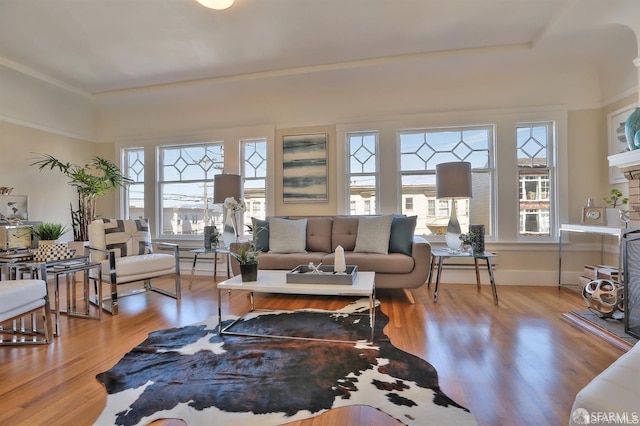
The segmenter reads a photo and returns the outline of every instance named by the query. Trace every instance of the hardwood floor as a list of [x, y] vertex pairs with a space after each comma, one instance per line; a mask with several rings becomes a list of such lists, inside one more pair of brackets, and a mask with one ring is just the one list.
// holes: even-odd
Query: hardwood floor
[[[561, 314], [572, 309], [585, 309], [581, 297], [571, 290], [552, 287], [498, 286], [500, 305], [494, 306], [489, 285], [478, 294], [474, 285], [445, 285], [441, 289], [438, 303], [434, 304], [426, 285], [413, 292], [417, 304], [410, 305], [402, 291], [378, 291], [377, 296], [390, 320], [386, 330], [394, 345], [427, 360], [438, 370], [441, 388], [450, 397], [470, 409], [481, 425], [567, 425], [575, 393], [624, 352], [560, 319]], [[51, 345], [36, 347], [0, 347], [0, 425], [88, 425], [93, 423], [106, 404], [106, 391], [95, 378], [96, 374], [109, 369], [128, 351], [154, 330], [193, 323], [217, 314], [217, 292], [211, 277], [195, 277], [192, 290], [188, 290], [188, 275], [183, 278], [183, 298], [181, 303], [153, 292], [120, 299], [120, 316], [105, 315], [102, 321], [61, 317], [62, 334]], [[398, 422], [370, 407], [334, 410], [296, 425], [374, 424], [391, 425]], [[351, 298], [256, 295], [257, 307], [288, 308], [311, 307], [329, 309], [339, 308], [350, 302]], [[244, 292], [223, 293], [223, 313], [242, 313], [248, 308], [248, 300]], [[171, 285], [170, 279], [161, 284]]]

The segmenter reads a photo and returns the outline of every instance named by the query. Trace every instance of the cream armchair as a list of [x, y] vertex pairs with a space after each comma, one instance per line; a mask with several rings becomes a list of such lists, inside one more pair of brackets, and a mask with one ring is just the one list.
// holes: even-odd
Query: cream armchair
[[[113, 315], [118, 315], [118, 285], [140, 281], [144, 281], [144, 288], [119, 296], [123, 297], [150, 290], [179, 300], [181, 295], [178, 245], [169, 243], [152, 243], [150, 235], [148, 221], [143, 219], [131, 220], [109, 219], [100, 219], [92, 222], [89, 226], [89, 251], [92, 262], [102, 262], [102, 282], [110, 285], [110, 296], [105, 298], [107, 303], [102, 303], [102, 307]], [[151, 279], [175, 275], [175, 290], [166, 290], [151, 285]], [[170, 250], [172, 254], [155, 252], [153, 248]]]
[[[51, 313], [46, 283], [42, 280], [34, 279], [23, 279], [21, 280], [12, 280], [0, 281], [0, 345], [50, 344], [52, 340], [53, 332]], [[42, 324], [38, 325], [40, 319]]]

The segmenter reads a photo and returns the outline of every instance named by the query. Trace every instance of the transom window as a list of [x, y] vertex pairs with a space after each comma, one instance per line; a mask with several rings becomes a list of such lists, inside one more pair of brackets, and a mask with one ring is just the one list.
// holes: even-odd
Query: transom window
[[[426, 235], [444, 235], [453, 204], [452, 200], [438, 200], [436, 209], [435, 188], [435, 168], [438, 163], [457, 161], [467, 161], [471, 163], [473, 183], [473, 198], [466, 200], [458, 200], [456, 213], [464, 233], [470, 224], [484, 224], [487, 235], [491, 235], [492, 179], [494, 169], [492, 157], [494, 131], [492, 126], [474, 126], [472, 127], [442, 128], [422, 130], [407, 130], [399, 132], [403, 214], [418, 215], [416, 233]], [[406, 203], [408, 199], [412, 199], [411, 204]]]

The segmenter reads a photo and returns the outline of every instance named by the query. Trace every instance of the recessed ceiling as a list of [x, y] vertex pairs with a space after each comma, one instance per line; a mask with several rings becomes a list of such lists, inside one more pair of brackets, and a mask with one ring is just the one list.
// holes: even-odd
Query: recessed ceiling
[[2, 0], [0, 4], [0, 64], [51, 80], [86, 93], [97, 93], [196, 80], [274, 72], [294, 72], [310, 67], [337, 67], [374, 60], [391, 60], [408, 56], [450, 52], [461, 55], [479, 48], [522, 46], [533, 49], [545, 49], [557, 57], [569, 55], [602, 55], [605, 49], [609, 58], [616, 46], [584, 46], [580, 49], [568, 49], [563, 40], [595, 36], [605, 22], [605, 17], [630, 4], [628, 0], [593, 1], [589, 0], [237, 0], [230, 9], [218, 11], [205, 8], [193, 0]]

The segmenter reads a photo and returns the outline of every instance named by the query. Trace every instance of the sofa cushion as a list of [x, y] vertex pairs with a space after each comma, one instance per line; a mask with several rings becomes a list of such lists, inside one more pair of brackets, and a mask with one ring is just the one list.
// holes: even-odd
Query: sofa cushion
[[368, 217], [364, 216], [359, 218], [356, 242], [353, 252], [387, 254], [389, 250], [389, 245], [391, 225], [393, 219], [393, 215], [384, 215], [382, 216], [374, 216]]
[[331, 252], [331, 235], [333, 220], [329, 217], [307, 217], [306, 244], [306, 250], [312, 252]]
[[308, 252], [306, 253], [289, 253], [285, 254], [275, 253], [262, 253], [259, 257], [259, 269], [268, 270], [291, 270], [300, 265], [307, 265], [312, 262], [316, 265], [321, 264], [323, 257], [328, 253], [322, 252]]
[[394, 215], [391, 226], [391, 230], [389, 242], [389, 253], [402, 253], [411, 256], [413, 238], [417, 221], [417, 216], [410, 216], [410, 217], [398, 215]]
[[251, 219], [252, 223], [253, 237], [253, 241], [255, 242], [256, 250], [259, 251], [265, 252], [269, 251], [269, 237], [270, 233], [269, 228], [269, 223], [267, 220], [263, 220], [253, 217]]
[[333, 218], [331, 250], [333, 252], [339, 244], [346, 251], [353, 251], [355, 247], [359, 221], [358, 217], [348, 216], [337, 216]]
[[268, 217], [269, 227], [269, 252], [274, 253], [302, 253], [306, 251], [306, 237], [307, 219], [303, 219], [293, 220]]
[[[357, 265], [359, 271], [373, 271], [377, 273], [396, 274], [407, 274], [412, 272], [415, 267], [415, 261], [412, 257], [397, 253], [384, 254], [372, 253], [365, 253], [345, 252], [346, 265]], [[333, 265], [335, 262], [335, 253], [330, 253], [322, 258], [323, 265]]]

